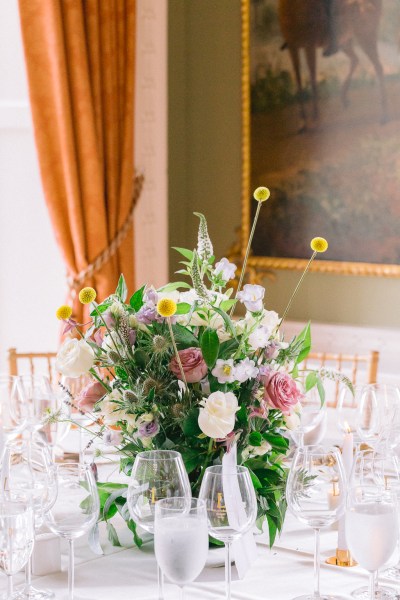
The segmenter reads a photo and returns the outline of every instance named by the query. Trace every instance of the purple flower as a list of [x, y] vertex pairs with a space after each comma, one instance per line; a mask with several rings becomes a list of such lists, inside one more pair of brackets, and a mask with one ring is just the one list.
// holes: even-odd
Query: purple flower
[[107, 430], [103, 435], [103, 439], [104, 443], [108, 446], [112, 445], [114, 446], [118, 446], [122, 441], [122, 435], [119, 431], [113, 430]]
[[139, 436], [142, 437], [153, 437], [158, 434], [158, 433], [160, 429], [158, 422], [153, 420], [153, 421], [147, 423], [143, 423], [139, 428]]
[[266, 359], [269, 360], [276, 359], [279, 353], [280, 347], [281, 347], [279, 343], [275, 341], [271, 341], [265, 349], [264, 354]]
[[158, 294], [154, 287], [150, 286], [152, 287], [147, 288], [144, 294], [143, 299], [145, 303], [145, 304], [149, 304], [155, 306], [157, 305], [158, 299]]
[[136, 316], [138, 322], [143, 324], [148, 325], [155, 321], [161, 322], [162, 318], [157, 312], [155, 306], [143, 305], [137, 313]]
[[136, 340], [136, 331], [132, 329], [130, 329], [129, 332], [128, 337], [129, 335], [129, 342], [131, 346], [133, 346]]
[[242, 291], [238, 292], [236, 297], [244, 304], [248, 311], [253, 312], [260, 312], [263, 308], [263, 300], [265, 293], [265, 288], [259, 285], [245, 284]]
[[102, 314], [102, 317], [106, 325], [109, 329], [113, 328], [115, 325], [115, 319], [109, 309]]

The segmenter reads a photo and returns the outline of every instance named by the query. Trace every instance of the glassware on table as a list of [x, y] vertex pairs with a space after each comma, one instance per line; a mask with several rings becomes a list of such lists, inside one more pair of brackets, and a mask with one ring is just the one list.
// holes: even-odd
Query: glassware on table
[[68, 600], [73, 600], [74, 596], [74, 541], [78, 538], [89, 532], [96, 523], [99, 515], [99, 498], [96, 483], [92, 470], [89, 466], [76, 463], [65, 463], [57, 465], [56, 474], [58, 492], [57, 499], [45, 516], [45, 522], [50, 531], [69, 541], [68, 590]]
[[357, 410], [360, 402], [363, 386], [361, 385], [357, 385], [353, 386], [353, 392], [347, 385], [342, 385], [339, 392], [337, 405], [336, 408], [336, 413], [337, 425], [341, 433], [345, 434], [350, 430], [358, 439], [357, 428]]
[[6, 440], [12, 439], [16, 437], [21, 433], [25, 426], [25, 417], [19, 413], [14, 413], [13, 408], [15, 401], [14, 395], [17, 393], [16, 386], [18, 379], [17, 377], [3, 374], [0, 377], [0, 428], [1, 426]]
[[[34, 526], [37, 531], [43, 523], [44, 514], [54, 504], [57, 494], [57, 487], [54, 466], [52, 462], [49, 448], [39, 439], [37, 441], [33, 436], [32, 440], [12, 440], [6, 446], [1, 457], [0, 468], [0, 496], [4, 499], [27, 499], [31, 502], [34, 516]], [[32, 568], [31, 557], [29, 557], [26, 567], [26, 581], [24, 586], [13, 594], [13, 600], [43, 600], [54, 597], [54, 593], [49, 590], [40, 590], [33, 587], [31, 582]]]
[[54, 393], [49, 378], [45, 375], [29, 374], [31, 375], [22, 375], [17, 377], [16, 388], [16, 392], [13, 396], [13, 405], [12, 407], [13, 413], [16, 417], [25, 421], [26, 428], [31, 436], [42, 427], [43, 418], [53, 401]]
[[305, 443], [305, 436], [318, 429], [323, 427], [323, 423], [326, 416], [326, 404], [322, 402], [316, 386], [315, 386], [305, 394], [300, 403], [300, 411], [298, 414], [300, 422], [297, 428], [290, 432], [294, 441], [298, 447], [303, 447]]
[[357, 431], [362, 441], [374, 447], [387, 441], [390, 436], [392, 428], [398, 421], [400, 414], [400, 394], [398, 388], [395, 386], [384, 384], [368, 384], [363, 387], [357, 414]]
[[[344, 514], [345, 506], [345, 499], [346, 479], [340, 454], [337, 449], [327, 450], [319, 446], [305, 446], [302, 448], [298, 448], [294, 456], [287, 483], [286, 492], [288, 507], [298, 520], [314, 529], [315, 533], [314, 576], [314, 593], [300, 596], [294, 600], [338, 600], [339, 596], [320, 594], [320, 529], [332, 524]], [[337, 493], [335, 503], [330, 502], [333, 484]]]
[[210, 535], [220, 541], [224, 542], [226, 551], [225, 565], [226, 599], [230, 600], [231, 596], [231, 544], [242, 536], [254, 526], [257, 515], [257, 503], [254, 489], [248, 469], [243, 466], [238, 466], [232, 471], [223, 471], [223, 466], [213, 466], [206, 468], [198, 497], [206, 502], [208, 521], [208, 530]]
[[208, 555], [208, 531], [207, 512], [205, 502], [200, 499], [182, 497], [172, 497], [156, 501], [155, 509], [155, 522], [154, 526], [155, 540], [155, 552], [158, 564], [161, 570], [171, 582], [177, 584], [181, 591], [181, 600], [184, 600], [184, 586], [196, 579], [203, 569]]
[[49, 398], [48, 406], [42, 416], [40, 429], [37, 430], [37, 434], [40, 435], [50, 448], [53, 461], [55, 462], [57, 453], [57, 449], [68, 434], [71, 426], [71, 413], [70, 406], [65, 401], [67, 398], [66, 393], [61, 387], [57, 387]]
[[[181, 497], [191, 498], [191, 489], [189, 479], [180, 453], [172, 450], [153, 450], [137, 453], [131, 474], [131, 480], [128, 488], [127, 499], [128, 508], [132, 519], [147, 532], [154, 534], [155, 520], [155, 507], [157, 501], [164, 498]], [[163, 599], [163, 589], [162, 574], [158, 567], [158, 598]]]
[[369, 572], [370, 576], [368, 600], [387, 597], [381, 594], [376, 595], [376, 575], [379, 569], [390, 559], [397, 544], [399, 533], [397, 511], [397, 500], [391, 492], [380, 486], [362, 486], [358, 485], [349, 490], [348, 496], [346, 518], [346, 537], [350, 551], [359, 564]]
[[0, 569], [7, 575], [7, 590], [6, 594], [1, 596], [2, 600], [14, 600], [12, 576], [25, 566], [32, 553], [34, 533], [32, 504], [24, 501], [0, 498]]

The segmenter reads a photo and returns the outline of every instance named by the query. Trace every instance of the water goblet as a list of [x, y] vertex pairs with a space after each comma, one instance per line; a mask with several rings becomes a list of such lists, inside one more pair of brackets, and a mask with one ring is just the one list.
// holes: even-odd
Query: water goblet
[[354, 386], [351, 390], [348, 386], [344, 385], [340, 388], [336, 410], [337, 425], [341, 433], [345, 434], [350, 430], [358, 439], [357, 428], [357, 410], [360, 402], [363, 386], [359, 385]]
[[6, 594], [1, 596], [2, 600], [14, 600], [13, 587], [13, 575], [23, 568], [26, 564], [32, 553], [34, 533], [33, 520], [33, 512], [31, 503], [19, 500], [7, 499], [0, 497], [0, 569], [7, 575], [7, 590]]
[[[153, 450], [137, 453], [131, 474], [131, 479], [128, 489], [127, 502], [131, 518], [147, 532], [154, 534], [155, 520], [155, 508], [157, 500], [165, 498], [180, 497], [191, 498], [191, 491], [189, 479], [180, 453], [172, 450]], [[163, 592], [162, 573], [158, 567], [158, 598], [163, 599]]]
[[[315, 533], [314, 572], [314, 593], [300, 596], [294, 600], [337, 600], [341, 597], [320, 593], [320, 529], [330, 525], [341, 517], [345, 509], [345, 483], [346, 479], [340, 453], [337, 449], [327, 450], [319, 446], [305, 446], [302, 448], [298, 448], [294, 456], [287, 483], [286, 494], [289, 508], [299, 521], [313, 528]], [[330, 502], [330, 498], [333, 482], [335, 483], [337, 494], [335, 505]]]
[[16, 387], [18, 379], [17, 377], [3, 374], [0, 377], [0, 427], [2, 427], [5, 438], [6, 441], [17, 437], [25, 427], [25, 416], [19, 412], [15, 413], [12, 408], [15, 401], [14, 397], [17, 392]]
[[47, 409], [51, 408], [51, 405], [54, 394], [49, 378], [45, 375], [30, 374], [18, 376], [16, 384], [16, 392], [13, 396], [13, 414], [18, 415], [25, 420], [29, 435], [32, 436], [34, 432], [41, 428], [43, 419]]
[[350, 488], [348, 495], [346, 518], [346, 536], [350, 551], [359, 564], [369, 572], [370, 576], [368, 596], [368, 600], [375, 600], [379, 598], [398, 597], [385, 595], [385, 591], [377, 593], [376, 584], [378, 569], [388, 561], [396, 546], [399, 535], [397, 517], [397, 500], [390, 491], [381, 486], [362, 486], [358, 485], [354, 488]]
[[96, 484], [92, 470], [89, 466], [76, 463], [64, 463], [57, 466], [56, 473], [58, 492], [57, 499], [51, 508], [45, 515], [45, 523], [52, 532], [69, 541], [68, 588], [68, 600], [74, 600], [74, 541], [78, 538], [89, 532], [96, 523], [99, 515], [99, 498]]
[[303, 447], [305, 443], [305, 437], [312, 432], [323, 426], [323, 421], [326, 417], [326, 404], [322, 402], [316, 387], [314, 387], [305, 394], [300, 403], [300, 410], [298, 414], [300, 422], [297, 428], [290, 433], [292, 437], [298, 447]]
[[208, 531], [207, 514], [205, 502], [200, 499], [182, 497], [173, 497], [157, 500], [155, 508], [155, 554], [161, 570], [171, 581], [179, 586], [181, 591], [180, 599], [184, 600], [184, 585], [195, 580], [203, 569], [208, 555]]
[[231, 600], [231, 544], [240, 538], [254, 526], [257, 515], [257, 503], [254, 489], [248, 469], [243, 466], [237, 466], [233, 470], [225, 471], [221, 465], [208, 467], [205, 471], [198, 497], [206, 502], [209, 534], [218, 540], [224, 542], [226, 551], [225, 565], [226, 599]]

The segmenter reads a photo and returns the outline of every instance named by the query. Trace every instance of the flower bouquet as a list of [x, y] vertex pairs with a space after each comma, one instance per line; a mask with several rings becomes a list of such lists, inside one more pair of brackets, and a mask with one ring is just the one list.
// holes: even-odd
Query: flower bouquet
[[[194, 213], [200, 220], [197, 249], [174, 248], [181, 254], [183, 267], [178, 273], [189, 280], [169, 283], [158, 289], [145, 284], [128, 299], [126, 283], [122, 274], [116, 292], [98, 304], [94, 288], [84, 288], [79, 295], [80, 302], [90, 305], [91, 323], [84, 329], [72, 319], [72, 309], [65, 305], [58, 309], [57, 316], [64, 321], [66, 330], [78, 330], [81, 338], [69, 338], [64, 342], [57, 356], [56, 369], [67, 377], [79, 377], [90, 372], [92, 380], [75, 399], [71, 396], [67, 402], [93, 420], [92, 435], [117, 447], [120, 457], [120, 470], [129, 476], [137, 453], [149, 449], [175, 449], [181, 453], [191, 482], [193, 495], [197, 495], [206, 467], [221, 462], [223, 454], [236, 444], [238, 463], [249, 468], [258, 501], [258, 527], [267, 520], [271, 545], [282, 526], [286, 507], [284, 495], [286, 473], [282, 462], [288, 450], [287, 430], [297, 427], [303, 394], [316, 385], [323, 401], [324, 395], [320, 374], [310, 371], [302, 388], [299, 382], [299, 366], [311, 349], [310, 325], [288, 344], [281, 338], [280, 327], [284, 317], [264, 307], [265, 289], [259, 285], [242, 285], [253, 232], [262, 204], [269, 196], [268, 188], [258, 188], [254, 195], [258, 205], [237, 292], [228, 283], [235, 277], [236, 267], [225, 257], [216, 263], [205, 217], [199, 213]], [[101, 518], [106, 521], [110, 540], [115, 544], [119, 543], [116, 531], [110, 521], [117, 512], [123, 516], [139, 545], [141, 541], [125, 507], [127, 485], [98, 482], [101, 504]], [[327, 244], [323, 237], [312, 240], [313, 255], [326, 250]], [[240, 318], [232, 318], [239, 305], [246, 311]]]

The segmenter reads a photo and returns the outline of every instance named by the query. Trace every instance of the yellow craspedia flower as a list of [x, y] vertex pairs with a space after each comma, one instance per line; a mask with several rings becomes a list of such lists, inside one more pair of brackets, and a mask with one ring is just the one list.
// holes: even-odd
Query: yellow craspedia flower
[[258, 202], [263, 202], [267, 200], [270, 196], [270, 191], [268, 188], [264, 187], [259, 187], [254, 191], [253, 196]]
[[167, 298], [162, 298], [164, 299], [159, 300], [157, 304], [157, 311], [161, 316], [166, 318], [174, 315], [177, 309], [177, 305], [175, 301], [171, 299]]
[[328, 243], [326, 239], [321, 237], [316, 237], [312, 239], [310, 244], [311, 248], [314, 252], [320, 253], [324, 253], [328, 248]]
[[62, 320], [67, 320], [71, 317], [72, 313], [72, 309], [70, 306], [66, 305], [62, 305], [57, 309], [56, 314], [57, 319]]
[[83, 304], [88, 304], [92, 302], [96, 299], [96, 292], [93, 288], [89, 287], [84, 287], [79, 293], [79, 301]]

